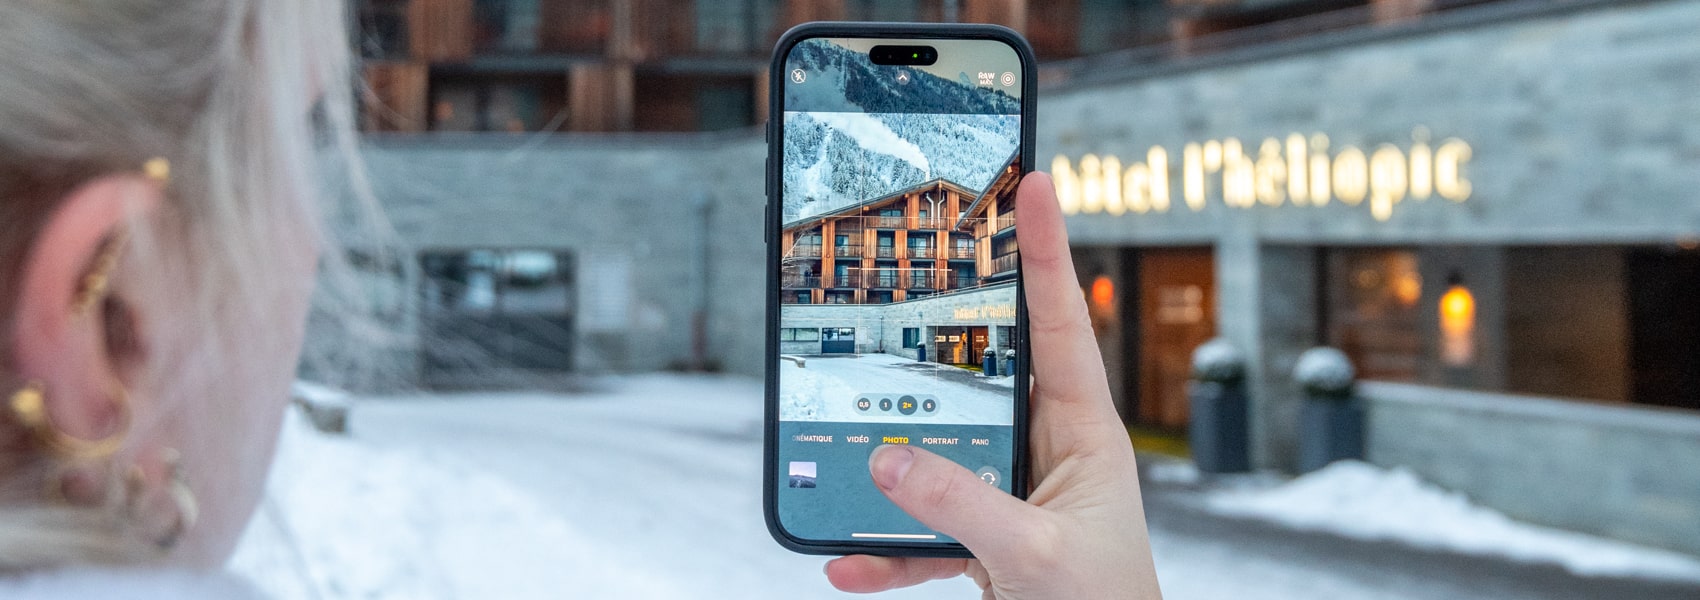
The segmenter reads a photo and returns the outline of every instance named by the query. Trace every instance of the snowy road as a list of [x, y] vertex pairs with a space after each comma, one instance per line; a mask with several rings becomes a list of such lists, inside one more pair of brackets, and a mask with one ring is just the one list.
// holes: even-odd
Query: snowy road
[[855, 399], [865, 395], [930, 394], [938, 398], [939, 413], [924, 418], [927, 424], [1009, 425], [1013, 422], [1011, 377], [985, 378], [974, 372], [952, 366], [875, 353], [808, 356], [801, 367], [792, 361], [780, 360], [781, 418], [788, 421], [892, 422], [916, 423], [917, 417], [881, 412], [878, 407], [863, 412], [855, 406]]
[[[819, 572], [825, 559], [791, 554], [770, 541], [760, 514], [761, 389], [758, 381], [732, 378], [654, 375], [602, 382], [605, 391], [580, 394], [490, 393], [370, 400], [355, 404], [351, 439], [326, 438], [297, 426], [288, 430], [265, 509], [232, 567], [288, 598], [841, 598]], [[1558, 567], [1420, 551], [1389, 543], [1363, 542], [1208, 514], [1198, 491], [1186, 485], [1148, 483], [1147, 500], [1159, 573], [1168, 599], [1375, 599], [1696, 598], [1699, 586], [1576, 577]], [[886, 598], [979, 598], [973, 584], [959, 578], [882, 596]], [[305, 573], [310, 585], [289, 582], [288, 572]]]

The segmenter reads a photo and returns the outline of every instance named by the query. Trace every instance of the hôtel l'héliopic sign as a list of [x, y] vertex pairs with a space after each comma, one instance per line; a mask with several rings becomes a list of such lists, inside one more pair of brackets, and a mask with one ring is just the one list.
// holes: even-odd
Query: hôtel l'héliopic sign
[[1238, 210], [1262, 207], [1325, 207], [1336, 202], [1347, 207], [1366, 206], [1376, 221], [1391, 220], [1396, 206], [1407, 199], [1423, 201], [1436, 197], [1460, 203], [1470, 199], [1472, 188], [1466, 172], [1474, 153], [1469, 143], [1452, 137], [1431, 143], [1427, 128], [1414, 129], [1408, 147], [1383, 142], [1369, 151], [1348, 144], [1331, 153], [1327, 135], [1290, 133], [1285, 140], [1265, 138], [1254, 153], [1235, 138], [1188, 143], [1182, 148], [1178, 166], [1164, 146], [1152, 146], [1141, 160], [1127, 164], [1114, 155], [1085, 154], [1076, 162], [1060, 154], [1052, 160], [1051, 170], [1064, 214], [1162, 214], [1179, 205], [1198, 212], [1214, 201]]

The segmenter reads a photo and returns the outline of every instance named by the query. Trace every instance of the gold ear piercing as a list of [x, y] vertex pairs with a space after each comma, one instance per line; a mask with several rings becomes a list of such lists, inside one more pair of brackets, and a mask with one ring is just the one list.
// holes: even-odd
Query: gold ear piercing
[[143, 172], [146, 177], [159, 183], [164, 184], [170, 182], [171, 170], [171, 164], [168, 159], [161, 157], [154, 157], [144, 162], [143, 167]]
[[72, 304], [73, 312], [79, 315], [89, 314], [96, 304], [105, 299], [110, 291], [111, 272], [115, 269], [121, 253], [129, 239], [127, 231], [120, 229], [108, 239], [95, 259], [94, 264], [89, 273], [85, 276]]
[[103, 439], [87, 440], [67, 435], [53, 424], [47, 411], [44, 384], [39, 381], [31, 381], [11, 396], [9, 406], [13, 419], [25, 428], [45, 447], [52, 453], [61, 457], [76, 460], [93, 460], [107, 457], [116, 452], [127, 435], [131, 424], [131, 410], [126, 396], [120, 389], [114, 393], [119, 419], [117, 430]]
[[[115, 268], [120, 255], [129, 240], [128, 232], [120, 228], [103, 246], [96, 258], [92, 269], [84, 278], [81, 286], [73, 302], [74, 311], [78, 314], [86, 314], [109, 293], [111, 272]], [[142, 170], [145, 177], [162, 185], [168, 184], [171, 177], [171, 163], [167, 158], [155, 157], [144, 162]]]

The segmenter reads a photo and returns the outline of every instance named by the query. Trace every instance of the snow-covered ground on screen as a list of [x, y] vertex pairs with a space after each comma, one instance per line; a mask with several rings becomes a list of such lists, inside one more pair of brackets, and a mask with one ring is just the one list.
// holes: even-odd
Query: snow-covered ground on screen
[[[918, 362], [914, 360], [885, 354], [808, 356], [801, 367], [789, 360], [780, 360], [780, 419], [790, 421], [876, 422], [987, 425], [1011, 425], [1013, 418], [1011, 387], [1005, 387], [1008, 378], [985, 378], [976, 373], [948, 365]], [[929, 417], [877, 414], [858, 410], [854, 403], [859, 394], [930, 394], [938, 398], [939, 413]]]
[[1261, 519], [1299, 529], [1326, 532], [1358, 539], [1393, 541], [1436, 550], [1479, 555], [1497, 555], [1528, 562], [1555, 563], [1578, 575], [1643, 577], [1700, 582], [1700, 559], [1678, 553], [1516, 521], [1494, 510], [1476, 505], [1462, 494], [1438, 488], [1404, 469], [1386, 469], [1356, 461], [1343, 461], [1279, 485], [1257, 489], [1227, 489], [1215, 492], [1207, 499], [1208, 508], [1220, 514]]
[[787, 112], [785, 116], [783, 172], [784, 220], [788, 222], [880, 198], [940, 178], [976, 193], [985, 190], [1012, 158], [1019, 142], [1020, 116], [979, 114], [813, 113]]

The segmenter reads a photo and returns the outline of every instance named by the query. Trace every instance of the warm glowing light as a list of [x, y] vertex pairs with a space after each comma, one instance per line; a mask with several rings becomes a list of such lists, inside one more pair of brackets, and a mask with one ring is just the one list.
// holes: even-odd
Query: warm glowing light
[[1473, 359], [1475, 347], [1474, 342], [1474, 333], [1476, 317], [1476, 303], [1472, 293], [1461, 284], [1453, 284], [1440, 299], [1441, 357], [1445, 364], [1452, 366], [1467, 366]]
[[1114, 283], [1108, 276], [1099, 275], [1093, 282], [1091, 288], [1091, 298], [1094, 306], [1103, 309], [1111, 308], [1114, 298]]

